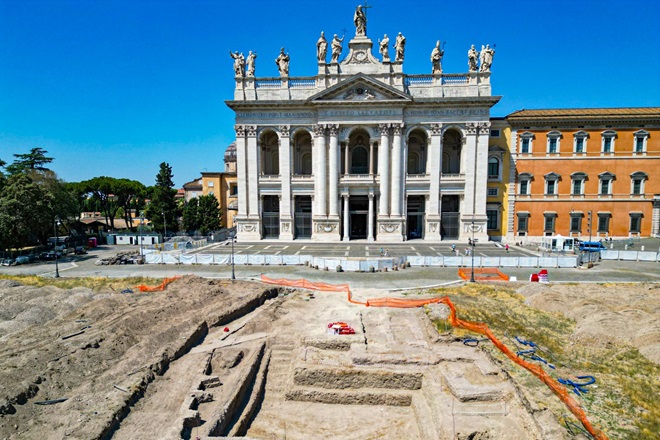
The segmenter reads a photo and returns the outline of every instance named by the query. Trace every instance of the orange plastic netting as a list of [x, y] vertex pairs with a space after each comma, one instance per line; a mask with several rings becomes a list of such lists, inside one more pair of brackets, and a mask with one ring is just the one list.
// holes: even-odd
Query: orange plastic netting
[[[474, 268], [474, 279], [482, 281], [508, 281], [510, 277], [502, 272], [496, 268]], [[459, 276], [466, 281], [471, 279], [471, 273], [472, 269], [463, 268], [459, 268], [458, 273]]]
[[261, 274], [261, 280], [265, 283], [323, 291], [347, 292], [348, 301], [355, 304], [371, 307], [413, 308], [436, 303], [446, 304], [450, 309], [449, 320], [452, 326], [469, 330], [485, 336], [503, 353], [512, 361], [529, 371], [550, 388], [577, 418], [588, 432], [597, 440], [609, 439], [604, 433], [591, 425], [583, 408], [569, 393], [566, 388], [551, 376], [539, 365], [528, 362], [520, 358], [496, 337], [485, 323], [462, 320], [456, 316], [456, 308], [448, 296], [425, 299], [383, 298], [372, 299], [362, 302], [353, 300], [349, 285], [345, 284], [336, 285], [325, 283], [316, 283], [305, 280], [271, 279]]
[[156, 286], [148, 286], [143, 284], [135, 287], [138, 289], [142, 292], [164, 291], [167, 285], [180, 278], [180, 276], [174, 276], [176, 277], [165, 278], [163, 282], [160, 284]]

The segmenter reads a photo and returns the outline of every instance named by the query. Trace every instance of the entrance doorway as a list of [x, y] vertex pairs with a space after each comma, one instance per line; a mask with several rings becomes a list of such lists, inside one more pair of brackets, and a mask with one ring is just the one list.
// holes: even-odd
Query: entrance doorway
[[368, 232], [368, 196], [351, 196], [349, 200], [349, 232], [350, 230], [349, 239], [366, 239]]
[[409, 196], [407, 199], [407, 239], [419, 239], [423, 238], [423, 232], [425, 213], [425, 196]]
[[262, 230], [263, 238], [279, 238], [280, 229], [279, 224], [279, 197], [270, 195], [271, 196], [263, 196]]
[[442, 196], [441, 229], [441, 235], [442, 239], [459, 239], [459, 195], [448, 195], [446, 196]]
[[294, 230], [295, 238], [299, 239], [311, 238], [312, 232], [312, 203], [311, 196], [296, 196], [295, 201], [294, 224]]

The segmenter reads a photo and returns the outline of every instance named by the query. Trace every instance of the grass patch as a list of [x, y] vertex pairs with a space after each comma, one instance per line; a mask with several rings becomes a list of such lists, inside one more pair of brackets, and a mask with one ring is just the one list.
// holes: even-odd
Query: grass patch
[[34, 275], [0, 275], [0, 279], [15, 280], [23, 285], [36, 287], [53, 286], [63, 289], [70, 289], [78, 287], [83, 287], [88, 288], [96, 292], [107, 290], [118, 291], [128, 288], [134, 289], [134, 287], [141, 284], [152, 285], [159, 285], [164, 280], [160, 278], [136, 277], [120, 278], [98, 277], [73, 277], [47, 278]]
[[[557, 366], [557, 370], [545, 369], [554, 377], [570, 377], [584, 375], [595, 375], [597, 382], [584, 397], [572, 396], [583, 404], [592, 423], [612, 438], [631, 439], [657, 439], [660, 431], [660, 367], [642, 356], [637, 349], [628, 345], [595, 340], [589, 341], [575, 341], [572, 336], [576, 323], [560, 314], [541, 311], [525, 304], [524, 297], [505, 287], [480, 284], [470, 284], [459, 287], [432, 289], [430, 293], [449, 296], [456, 306], [458, 318], [486, 323], [502, 342], [515, 352], [523, 348], [505, 337], [519, 336], [535, 342], [547, 351], [538, 354]], [[539, 406], [546, 406], [558, 416], [569, 412], [559, 400], [549, 393], [548, 388], [525, 370], [510, 361], [491, 344], [484, 343], [480, 345], [495, 358], [501, 361], [502, 365], [515, 380], [525, 388], [525, 394]], [[460, 337], [471, 333], [461, 329], [453, 329], [447, 321], [440, 320], [434, 323], [440, 331], [444, 330]]]

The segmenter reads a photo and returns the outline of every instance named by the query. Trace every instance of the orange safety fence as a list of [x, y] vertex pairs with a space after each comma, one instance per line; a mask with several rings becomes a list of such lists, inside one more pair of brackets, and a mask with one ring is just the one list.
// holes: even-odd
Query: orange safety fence
[[174, 276], [176, 277], [165, 278], [163, 282], [160, 284], [156, 286], [148, 286], [143, 284], [135, 287], [138, 289], [142, 292], [147, 292], [164, 291], [167, 285], [180, 278], [180, 276]]
[[370, 299], [365, 302], [354, 301], [348, 284], [335, 285], [326, 283], [316, 283], [305, 280], [272, 279], [262, 275], [260, 276], [263, 283], [325, 291], [347, 292], [349, 302], [370, 307], [380, 307], [413, 308], [435, 303], [441, 303], [447, 305], [450, 309], [449, 321], [453, 327], [466, 329], [485, 336], [503, 353], [511, 360], [527, 370], [548, 386], [577, 418], [588, 432], [597, 440], [605, 440], [609, 438], [604, 433], [591, 425], [583, 408], [569, 393], [566, 388], [551, 376], [539, 365], [528, 362], [519, 357], [497, 338], [485, 323], [462, 320], [456, 316], [456, 309], [448, 296], [425, 299], [385, 298]]
[[[507, 281], [511, 278], [496, 268], [474, 268], [474, 279], [481, 281]], [[472, 269], [464, 268], [459, 268], [458, 275], [464, 280], [470, 280], [471, 278]]]

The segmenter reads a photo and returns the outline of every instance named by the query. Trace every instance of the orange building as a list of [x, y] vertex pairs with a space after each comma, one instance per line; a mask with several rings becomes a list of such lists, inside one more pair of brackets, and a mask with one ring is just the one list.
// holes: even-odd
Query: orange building
[[596, 109], [519, 110], [506, 117], [511, 129], [509, 144], [515, 168], [515, 184], [509, 186], [509, 224], [514, 226], [508, 231], [507, 238], [514, 241], [523, 236], [533, 238], [558, 234], [586, 239], [590, 236], [594, 239], [660, 236], [660, 108], [609, 108]]

